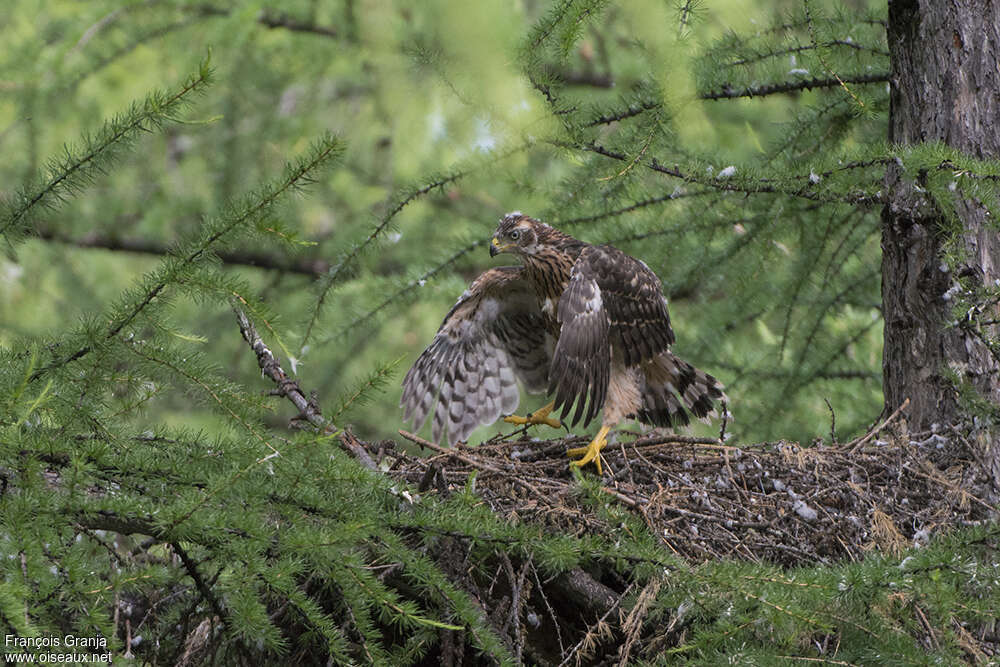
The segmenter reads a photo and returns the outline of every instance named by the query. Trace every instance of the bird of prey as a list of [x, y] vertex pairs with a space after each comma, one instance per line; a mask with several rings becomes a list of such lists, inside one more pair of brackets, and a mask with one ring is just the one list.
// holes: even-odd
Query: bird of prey
[[[404, 377], [401, 405], [418, 430], [433, 410], [432, 436], [435, 441], [463, 442], [476, 426], [493, 423], [503, 414], [508, 423], [561, 425], [549, 414], [561, 408], [562, 421], [571, 414], [574, 427], [582, 418], [584, 426], [602, 412], [602, 427], [589, 445], [567, 451], [578, 467], [593, 462], [601, 474], [601, 453], [611, 429], [623, 419], [634, 419], [649, 425], [668, 427], [688, 424], [688, 410], [702, 420], [714, 414], [714, 404], [725, 400], [721, 384], [713, 377], [675, 356], [668, 348], [675, 341], [660, 281], [646, 264], [609, 245], [589, 245], [518, 211], [503, 216], [491, 240], [490, 254], [512, 253], [521, 265], [492, 268], [477, 277], [449, 311], [433, 340]], [[511, 415], [519, 403], [518, 380], [529, 393], [547, 392], [554, 399], [548, 405], [524, 417]]]

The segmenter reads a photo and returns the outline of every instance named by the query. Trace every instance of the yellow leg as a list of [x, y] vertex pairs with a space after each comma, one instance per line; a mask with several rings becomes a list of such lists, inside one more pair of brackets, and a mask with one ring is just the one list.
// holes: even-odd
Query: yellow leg
[[567, 453], [570, 457], [582, 456], [582, 459], [571, 461], [570, 465], [580, 467], [592, 462], [597, 466], [598, 475], [602, 475], [602, 468], [600, 452], [607, 444], [606, 437], [612, 427], [609, 425], [603, 425], [596, 436], [587, 446], [583, 447], [569, 449]]
[[532, 413], [528, 414], [524, 417], [513, 415], [504, 417], [503, 421], [517, 425], [527, 425], [546, 424], [555, 428], [560, 428], [562, 424], [559, 420], [548, 416], [552, 412], [554, 405], [554, 401]]

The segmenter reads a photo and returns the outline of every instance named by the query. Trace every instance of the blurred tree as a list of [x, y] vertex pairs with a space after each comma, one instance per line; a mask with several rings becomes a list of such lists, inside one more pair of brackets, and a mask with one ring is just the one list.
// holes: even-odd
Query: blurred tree
[[[814, 645], [815, 612], [838, 590], [848, 620], [824, 614], [821, 629], [837, 639], [836, 659], [871, 663], [881, 656], [880, 633], [892, 634], [894, 658], [949, 661], [966, 639], [951, 624], [995, 618], [993, 580], [978, 550], [986, 532], [927, 555], [920, 571], [938, 575], [898, 582], [948, 628], [935, 633], [931, 656], [881, 584], [902, 570], [892, 557], [805, 575], [817, 586], [783, 587], [763, 565], [748, 573], [726, 562], [697, 571], [667, 555], [643, 522], [609, 506], [598, 481], [580, 480], [580, 493], [608, 525], [623, 527], [616, 538], [559, 536], [541, 525], [502, 523], [475, 497], [475, 479], [448, 498], [420, 497], [373, 469], [343, 425], [372, 441], [395, 434], [399, 388], [380, 394], [395, 369], [416, 357], [457, 295], [485, 265], [488, 237], [501, 213], [519, 208], [590, 242], [611, 242], [645, 261], [663, 278], [678, 332], [677, 353], [724, 380], [733, 403], [736, 441], [853, 435], [880, 411], [881, 312], [897, 313], [890, 286], [901, 277], [906, 312], [918, 319], [911, 340], [944, 352], [919, 359], [939, 379], [924, 393], [910, 352], [887, 318], [886, 407], [911, 397], [914, 429], [930, 429], [928, 404], [975, 414], [948, 435], [988, 435], [996, 420], [996, 286], [987, 283], [1000, 168], [975, 133], [928, 133], [923, 121], [980, 104], [967, 85], [956, 107], [937, 97], [915, 103], [921, 69], [962, 80], [942, 65], [954, 48], [955, 68], [986, 57], [973, 26], [996, 27], [995, 13], [972, 18], [966, 2], [940, 19], [969, 21], [942, 33], [930, 5], [868, 3], [786, 2], [774, 21], [757, 23], [764, 2], [558, 0], [551, 3], [382, 2], [349, 0], [89, 2], [8, 2], [0, 55], [0, 227], [6, 255], [0, 266], [0, 620], [10, 636], [102, 635], [116, 652], [150, 663], [433, 663], [459, 635], [473, 661], [521, 661], [523, 609], [486, 610], [455, 574], [530, 563], [582, 646], [611, 598], [649, 589], [662, 619], [704, 597], [706, 605], [688, 616], [691, 641], [675, 649], [711, 665], [721, 654], [765, 656], [775, 637], [788, 652]], [[896, 233], [915, 234], [927, 253], [899, 256]], [[971, 345], [975, 362], [947, 373], [938, 363], [966, 359], [954, 346]], [[910, 260], [922, 262], [934, 279], [912, 285]], [[973, 605], [959, 601], [972, 586], [987, 590]], [[262, 397], [261, 369], [278, 384]], [[656, 593], [665, 571], [685, 573]]]

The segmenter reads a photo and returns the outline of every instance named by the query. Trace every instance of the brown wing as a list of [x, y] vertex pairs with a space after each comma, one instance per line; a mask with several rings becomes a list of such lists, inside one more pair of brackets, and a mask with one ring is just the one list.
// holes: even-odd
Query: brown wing
[[675, 340], [660, 280], [644, 262], [640, 261], [611, 246], [597, 246], [582, 254], [578, 263], [585, 262], [587, 272], [595, 276], [601, 289], [605, 306], [609, 315], [613, 344], [620, 347], [626, 366], [630, 367], [651, 359], [668, 349]]
[[[573, 402], [578, 405], [571, 424], [576, 424], [583, 415], [585, 426], [604, 405], [610, 371], [612, 346], [621, 353], [625, 366], [630, 367], [656, 357], [675, 341], [659, 279], [644, 263], [610, 246], [589, 246], [582, 251], [572, 270], [570, 281], [559, 302], [560, 337], [554, 354], [548, 391], [556, 393], [555, 408], [563, 407], [562, 418], [566, 417]], [[589, 399], [589, 406], [584, 414], [584, 402]]]
[[579, 260], [572, 270], [569, 283], [559, 301], [558, 316], [561, 323], [559, 339], [553, 357], [549, 380], [549, 394], [555, 392], [554, 410], [562, 407], [561, 418], [564, 422], [574, 402], [577, 407], [571, 423], [575, 426], [583, 414], [588, 397], [589, 405], [584, 421], [585, 427], [603, 405], [606, 396], [610, 367], [609, 317], [603, 302], [602, 292], [594, 276], [580, 265]]
[[477, 426], [494, 422], [503, 414], [513, 413], [519, 402], [518, 379], [529, 392], [540, 392], [546, 388], [550, 358], [551, 341], [545, 332], [544, 323], [535, 294], [524, 279], [522, 267], [499, 267], [484, 272], [470, 286], [447, 314], [433, 341], [415, 362], [404, 379], [401, 403], [406, 421], [412, 419], [415, 429], [420, 429], [433, 408], [432, 437], [436, 443], [445, 435], [449, 443], [464, 441]]

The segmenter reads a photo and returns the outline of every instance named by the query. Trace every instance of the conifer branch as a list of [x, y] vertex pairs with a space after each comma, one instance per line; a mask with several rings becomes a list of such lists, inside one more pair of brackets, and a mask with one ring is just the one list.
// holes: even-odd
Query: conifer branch
[[556, 224], [569, 227], [589, 223], [621, 216], [641, 209], [646, 207], [679, 199], [706, 195], [715, 192], [707, 189], [691, 193], [683, 193], [677, 192], [665, 195], [643, 199], [623, 207], [585, 216], [556, 220]]
[[732, 99], [745, 97], [752, 98], [808, 90], [837, 87], [846, 84], [871, 84], [888, 82], [890, 77], [889, 72], [876, 72], [869, 74], [857, 74], [823, 79], [817, 78], [806, 79], [799, 81], [786, 81], [747, 87], [736, 88], [729, 84], [723, 85], [721, 89], [699, 93], [698, 98], [705, 100]]
[[864, 108], [865, 104], [850, 88], [847, 84], [827, 62], [822, 50], [818, 45], [815, 26], [810, 9], [809, 0], [802, 0], [811, 43], [815, 50], [816, 56], [825, 71], [833, 76], [859, 107]]
[[308, 344], [328, 294], [345, 270], [353, 264], [354, 260], [368, 248], [389, 226], [394, 217], [410, 203], [420, 197], [436, 189], [458, 180], [471, 172], [456, 171], [451, 174], [438, 178], [423, 186], [410, 191], [398, 199], [396, 203], [385, 213], [365, 239], [360, 244], [356, 244], [347, 255], [343, 258], [330, 270], [325, 278], [305, 329], [300, 346], [300, 356]]
[[[876, 196], [860, 192], [850, 192], [841, 197], [826, 196], [813, 188], [815, 179], [810, 179], [808, 175], [798, 175], [788, 180], [806, 180], [805, 184], [799, 189], [786, 188], [768, 179], [759, 179], [750, 183], [742, 183], [717, 178], [697, 176], [690, 172], [685, 172], [677, 165], [669, 167], [661, 163], [654, 157], [647, 161], [643, 160], [638, 163], [653, 171], [674, 177], [688, 183], [697, 183], [720, 191], [737, 192], [748, 194], [781, 194], [826, 203], [844, 202], [856, 205], [868, 205], [877, 203]], [[560, 146], [594, 153], [626, 163], [634, 159], [622, 153], [604, 147], [599, 144], [575, 144], [563, 142], [555, 142]], [[874, 163], [866, 162], [858, 162], [843, 168], [850, 169], [867, 167]]]
[[604, 125], [634, 117], [648, 111], [662, 108], [662, 102], [658, 101], [647, 101], [635, 105], [631, 105], [622, 111], [614, 112], [602, 115], [590, 121], [586, 126], [591, 127], [600, 125]]
[[[329, 271], [322, 281], [315, 305], [313, 307], [301, 341], [299, 354], [301, 356], [312, 337], [322, 309], [331, 290], [345, 271], [349, 269], [358, 258], [388, 230], [393, 220], [404, 208], [415, 200], [435, 190], [457, 181], [483, 168], [480, 163], [436, 178], [422, 186], [405, 191], [380, 219], [372, 230], [362, 242], [356, 245]], [[499, 153], [494, 160], [498, 162], [527, 149], [533, 144], [529, 141]]]
[[117, 150], [129, 145], [143, 132], [147, 132], [169, 120], [196, 93], [200, 92], [211, 82], [212, 71], [207, 60], [202, 65], [197, 75], [193, 76], [178, 90], [171, 94], [156, 92], [149, 95], [141, 106], [135, 105], [128, 111], [107, 121], [93, 140], [85, 137], [82, 150], [76, 151], [68, 148], [62, 161], [50, 163], [48, 180], [37, 187], [23, 189], [18, 193], [16, 202], [4, 202], [0, 226], [0, 235], [7, 236], [25, 226], [30, 215], [39, 207], [52, 207], [63, 198], [71, 195], [103, 171], [114, 158]]
[[381, 587], [378, 591], [371, 585], [365, 583], [362, 577], [352, 568], [348, 564], [347, 571], [360, 588], [369, 594], [370, 599], [374, 599], [377, 603], [382, 605], [396, 614], [398, 619], [419, 626], [424, 626], [447, 630], [464, 630], [464, 627], [446, 623], [421, 615], [414, 610], [408, 608], [401, 603], [396, 602], [397, 597], [390, 591]]
[[683, 0], [683, 4], [679, 8], [679, 18], [678, 35], [683, 35], [685, 31], [688, 27], [692, 16], [699, 0]]
[[742, 57], [723, 64], [724, 67], [733, 67], [751, 64], [769, 59], [816, 50], [820, 48], [843, 47], [887, 57], [891, 54], [886, 51], [878, 48], [840, 39], [833, 39], [818, 45], [812, 44], [783, 48], [757, 53], [752, 56]]
[[201, 389], [223, 410], [236, 422], [238, 423], [264, 445], [275, 455], [281, 454], [262, 433], [234, 410], [225, 399], [222, 394], [196, 375], [174, 363], [168, 358], [161, 358], [148, 353], [143, 350], [141, 345], [133, 343], [127, 347], [137, 356], [150, 362], [163, 366]]
[[[571, 42], [571, 37], [577, 33], [584, 22], [599, 11], [604, 3], [599, 0], [591, 0], [585, 3], [572, 0], [562, 0], [562, 2], [536, 23], [530, 34], [529, 43], [525, 49], [529, 53], [541, 47], [565, 21], [569, 26], [563, 26], [564, 35], [562, 45], [564, 52]], [[573, 16], [569, 15], [573, 12]]]
[[354, 405], [360, 405], [365, 403], [370, 392], [384, 387], [392, 375], [395, 368], [403, 358], [401, 357], [391, 362], [377, 364], [375, 369], [362, 381], [358, 383], [348, 395], [343, 396], [340, 404], [331, 419], [334, 423], [340, 420], [340, 417]]
[[[809, 27], [803, 13], [802, 19], [798, 19], [775, 24], [767, 28], [755, 32], [752, 36], [776, 35], [782, 33], [787, 33]], [[725, 50], [737, 51], [747, 43], [748, 37], [736, 35], [730, 35], [725, 43]], [[855, 21], [856, 23], [860, 24], [880, 27], [883, 31], [887, 28], [887, 24], [885, 20], [868, 15]]]
[[278, 12], [268, 8], [264, 8], [257, 17], [257, 22], [270, 29], [276, 29], [280, 28], [295, 32], [307, 33], [332, 38], [338, 38], [339, 34], [336, 28], [328, 26], [321, 26], [314, 23], [305, 22], [294, 19], [284, 12]]
[[224, 627], [228, 628], [229, 624], [227, 616], [221, 604], [198, 570], [197, 564], [187, 553], [181, 546], [179, 542], [175, 541], [170, 543], [171, 549], [177, 554], [189, 576], [195, 584], [200, 594], [210, 605]]
[[[336, 38], [341, 37], [336, 27], [328, 26], [322, 26], [314, 23], [302, 21], [291, 17], [288, 13], [264, 6], [259, 12], [255, 20], [259, 24], [270, 29], [283, 29], [294, 32], [313, 34], [330, 38]], [[232, 15], [232, 9], [217, 7], [207, 4], [200, 4], [191, 6], [197, 13], [203, 16], [220, 17], [226, 17]]]
[[151, 41], [160, 38], [187, 27], [197, 22], [197, 18], [189, 18], [162, 25], [144, 32], [138, 33], [132, 40], [90, 64], [89, 68], [79, 74], [65, 85], [65, 91], [69, 92], [79, 87], [86, 79], [131, 53], [140, 47]]
[[[828, 311], [836, 305], [848, 294], [862, 285], [871, 284], [881, 272], [881, 268], [877, 267], [866, 272], [857, 280], [849, 283], [827, 301], [823, 309], [817, 316], [809, 333], [805, 339], [796, 364], [800, 367], [805, 365], [807, 356], [815, 338], [819, 333], [823, 319], [826, 317]], [[833, 362], [837, 360], [848, 345], [844, 345], [836, 352], [830, 356], [825, 363], [821, 364], [818, 368], [826, 368]], [[879, 322], [879, 320], [874, 320], [871, 324], [863, 328], [862, 333], [868, 330], [872, 324]], [[849, 341], [854, 342], [859, 335]]]
[[[231, 10], [203, 4], [183, 8], [192, 10], [192, 16], [158, 26], [143, 32], [139, 32], [132, 40], [92, 63], [86, 71], [81, 73], [73, 80], [67, 84], [66, 89], [75, 89], [87, 78], [131, 53], [144, 44], [195, 24], [205, 19], [227, 17], [231, 15]], [[285, 13], [264, 7], [257, 15], [256, 22], [269, 29], [285, 29], [292, 32], [309, 33], [331, 38], [339, 37], [336, 28], [323, 26], [295, 20]], [[96, 34], [118, 19], [125, 12], [139, 10], [138, 4], [116, 9], [91, 26], [74, 46], [72, 50], [77, 51], [91, 41]]]
[[[704, 100], [732, 99], [746, 97], [752, 98], [799, 91], [834, 87], [841, 84], [837, 78], [822, 79], [813, 78], [796, 81], [790, 81], [739, 88], [725, 83], [720, 90], [711, 90], [698, 93], [697, 98]], [[649, 100], [638, 104], [632, 104], [623, 110], [604, 114], [588, 122], [587, 127], [605, 125], [635, 117], [649, 111], [662, 109], [662, 101]], [[886, 71], [869, 74], [861, 74], [842, 78], [847, 83], [868, 84], [889, 82], [889, 75]]]
[[[152, 286], [130, 310], [113, 323], [103, 338], [106, 342], [113, 339], [153, 302], [175, 277], [210, 252], [217, 243], [235, 230], [246, 225], [263, 213], [284, 196], [308, 183], [313, 172], [338, 156], [343, 150], [342, 143], [331, 136], [326, 136], [312, 148], [311, 154], [296, 164], [286, 166], [285, 176], [275, 184], [266, 185], [255, 197], [249, 197], [242, 208], [208, 225], [204, 238], [196, 242], [174, 263], [162, 270]], [[52, 369], [65, 365], [81, 358], [93, 351], [90, 345], [82, 347], [67, 357], [37, 370], [31, 377], [32, 382]]]
[[[780, 155], [791, 147], [798, 145], [803, 135], [816, 127], [818, 121], [824, 118], [837, 108], [847, 105], [843, 97], [838, 96], [832, 98], [829, 102], [821, 107], [812, 110], [806, 115], [794, 120], [795, 130], [787, 135], [781, 144], [770, 152], [772, 158]], [[853, 116], [853, 112], [848, 112]]]
[[376, 306], [359, 317], [353, 320], [323, 342], [336, 339], [360, 326], [365, 324], [387, 307], [396, 302], [454, 264], [460, 259], [474, 250], [486, 244], [486, 239], [480, 239], [470, 243], [456, 252], [445, 260], [430, 269], [414, 280], [409, 282]]
[[116, 21], [123, 14], [136, 8], [136, 6], [130, 6], [126, 5], [114, 9], [100, 19], [85, 30], [82, 35], [70, 50], [69, 55], [81, 49], [94, 38], [97, 34]]

